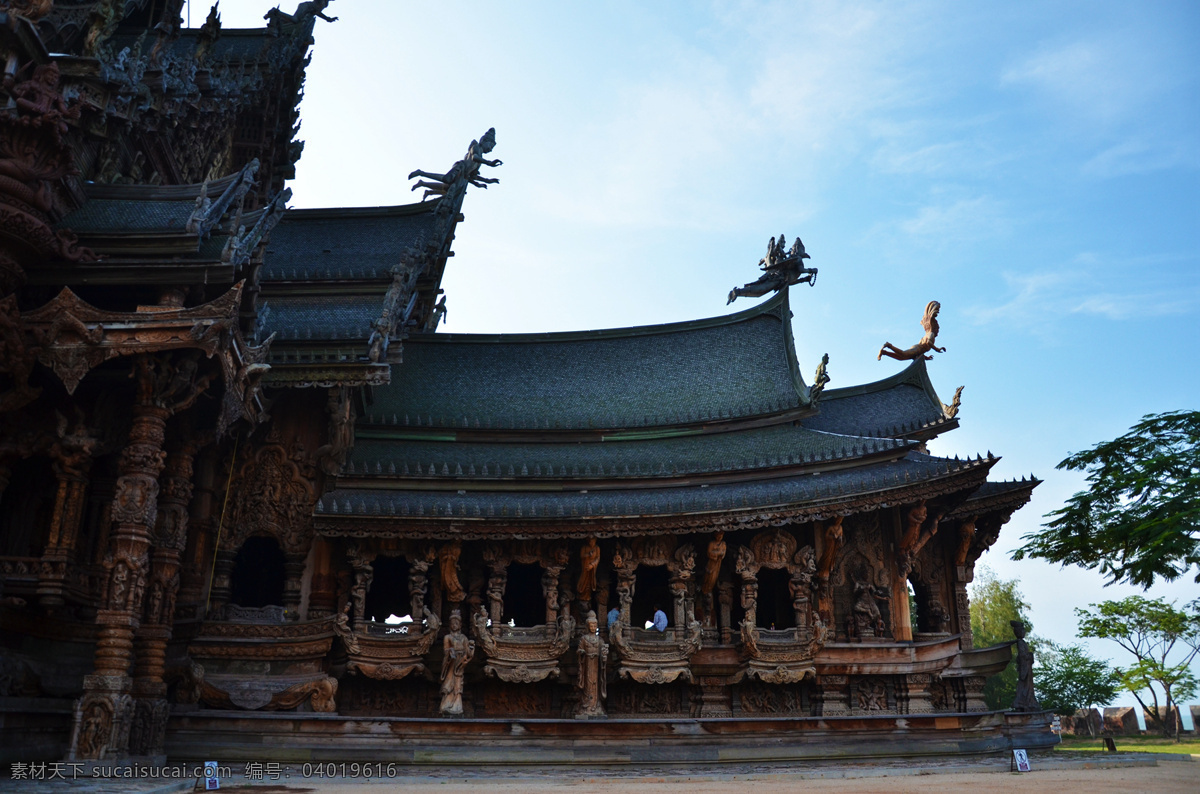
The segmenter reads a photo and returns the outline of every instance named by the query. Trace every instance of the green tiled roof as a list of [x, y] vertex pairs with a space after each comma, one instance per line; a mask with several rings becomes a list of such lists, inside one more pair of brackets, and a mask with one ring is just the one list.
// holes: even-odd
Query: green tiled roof
[[80, 208], [64, 218], [61, 225], [79, 234], [96, 233], [147, 232], [172, 232], [184, 234], [187, 223], [195, 207], [194, 194], [190, 200], [171, 200], [90, 199]]
[[407, 249], [424, 241], [432, 242], [436, 232], [436, 200], [419, 204], [390, 207], [338, 209], [289, 210], [272, 233], [265, 255], [261, 278], [264, 282], [359, 279], [391, 279], [390, 269], [398, 264]]
[[272, 296], [266, 299], [259, 313], [263, 318], [264, 334], [277, 333], [278, 341], [302, 340], [367, 340], [371, 332], [371, 322], [379, 317], [382, 310], [383, 289], [378, 294], [354, 295], [292, 296]]
[[781, 294], [741, 314], [693, 322], [603, 331], [528, 335], [412, 334], [404, 343], [404, 363], [394, 367], [390, 385], [375, 392], [373, 412], [416, 426], [505, 429], [605, 429], [667, 426], [777, 413], [805, 406], [807, 390], [796, 370], [786, 295]]
[[319, 517], [352, 516], [455, 518], [604, 518], [691, 514], [850, 501], [858, 496], [896, 491], [898, 502], [911, 499], [911, 487], [975, 470], [982, 477], [997, 459], [958, 461], [909, 452], [903, 459], [839, 470], [779, 478], [665, 488], [635, 488], [604, 490], [572, 490], [531, 492], [474, 490], [436, 491], [340, 488], [321, 497], [315, 510]]
[[883, 436], [898, 436], [946, 423], [941, 405], [930, 383], [924, 361], [918, 359], [897, 374], [873, 383], [852, 387], [824, 391], [819, 401], [817, 414], [804, 418], [804, 425], [815, 430], [852, 435]]
[[[790, 423], [718, 433], [698, 433], [649, 439], [595, 441], [588, 443], [514, 443], [434, 440], [449, 438], [444, 430], [422, 433], [420, 428], [385, 427], [360, 430], [344, 475], [456, 478], [475, 480], [545, 480], [609, 478], [650, 478], [739, 471], [783, 467], [854, 458], [864, 454], [892, 451], [898, 454], [911, 443], [892, 439], [871, 439], [816, 432]], [[401, 438], [378, 438], [385, 434], [406, 436]]]

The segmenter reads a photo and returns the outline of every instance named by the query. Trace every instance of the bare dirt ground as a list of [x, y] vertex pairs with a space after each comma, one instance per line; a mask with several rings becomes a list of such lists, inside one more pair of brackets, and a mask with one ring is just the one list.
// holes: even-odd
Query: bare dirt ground
[[[329, 794], [372, 794], [377, 791], [401, 789], [407, 794], [542, 794], [555, 791], [607, 794], [715, 794], [734, 791], [752, 791], [756, 794], [792, 794], [796, 792], [853, 792], [857, 794], [930, 794], [934, 792], [967, 792], [971, 794], [1003, 794], [1036, 790], [1066, 793], [1149, 792], [1164, 794], [1175, 792], [1200, 793], [1200, 762], [1170, 761], [1157, 765], [1117, 768], [1097, 768], [1043, 769], [1021, 774], [993, 771], [888, 774], [866, 777], [813, 777], [820, 774], [851, 775], [855, 771], [836, 768], [793, 774], [777, 771], [768, 773], [641, 776], [629, 772], [607, 777], [602, 770], [589, 770], [581, 774], [566, 770], [559, 774], [543, 773], [537, 777], [501, 779], [481, 775], [464, 778], [407, 778], [366, 781], [325, 780], [289, 781], [287, 787], [271, 786], [274, 792]], [[267, 786], [222, 786], [222, 790], [267, 794]]]

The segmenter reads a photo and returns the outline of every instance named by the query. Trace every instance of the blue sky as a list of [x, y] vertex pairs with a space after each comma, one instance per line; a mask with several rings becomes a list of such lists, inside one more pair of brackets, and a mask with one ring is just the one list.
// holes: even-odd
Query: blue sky
[[[497, 129], [500, 184], [468, 196], [446, 280], [449, 332], [547, 331], [657, 323], [723, 314], [729, 288], [753, 279], [769, 236], [800, 234], [820, 274], [816, 287], [792, 291], [798, 355], [807, 374], [828, 351], [833, 388], [877, 380], [902, 366], [874, 359], [882, 341], [912, 345], [927, 301], [942, 302], [940, 343], [949, 348], [929, 368], [945, 402], [963, 384], [962, 427], [934, 444], [937, 454], [1001, 454], [995, 477], [1034, 473], [1046, 481], [982, 560], [1005, 578], [1019, 577], [1038, 634], [1062, 641], [1075, 636], [1074, 607], [1139, 591], [1104, 586], [1093, 571], [1008, 560], [1007, 551], [1084, 482], [1053, 468], [1064, 456], [1120, 434], [1146, 413], [1200, 407], [1200, 93], [1200, 5], [1193, 3], [1012, 3], [983, 8], [961, 3], [407, 3], [341, 0], [328, 8], [338, 23], [318, 22], [302, 112], [305, 149], [293, 187], [297, 207], [409, 203], [409, 170], [445, 170], [491, 125]], [[255, 27], [272, 3], [243, 0], [222, 11], [225, 27]], [[1183, 602], [1200, 595], [1190, 577], [1150, 592]], [[1116, 645], [1094, 643], [1095, 652], [1123, 663]]]

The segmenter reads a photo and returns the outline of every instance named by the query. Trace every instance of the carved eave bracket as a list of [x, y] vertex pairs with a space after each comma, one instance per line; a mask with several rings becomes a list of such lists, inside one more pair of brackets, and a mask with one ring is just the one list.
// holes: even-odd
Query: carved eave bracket
[[265, 362], [270, 339], [258, 347], [247, 344], [236, 325], [244, 282], [240, 282], [214, 301], [193, 308], [142, 307], [137, 312], [119, 312], [100, 309], [82, 300], [67, 286], [48, 304], [24, 315], [24, 327], [39, 361], [56, 373], [71, 395], [88, 372], [108, 360], [118, 357], [185, 349], [201, 350], [208, 358], [218, 357], [227, 388], [219, 422], [222, 430], [242, 416], [255, 423], [263, 414], [258, 385], [269, 367]]

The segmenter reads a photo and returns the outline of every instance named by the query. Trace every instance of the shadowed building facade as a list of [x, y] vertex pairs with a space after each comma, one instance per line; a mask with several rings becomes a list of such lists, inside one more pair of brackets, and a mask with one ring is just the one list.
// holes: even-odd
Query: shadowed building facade
[[987, 711], [982, 682], [1010, 661], [1010, 647], [973, 648], [966, 588], [976, 561], [1038, 481], [988, 482], [996, 458], [948, 459], [929, 454], [927, 441], [958, 426], [959, 401], [940, 402], [921, 357], [879, 383], [827, 390], [824, 361], [810, 387], [797, 364], [788, 286], [816, 281], [802, 244], [771, 243], [762, 278], [730, 296], [775, 294], [740, 314], [662, 326], [533, 335], [440, 334], [441, 283], [468, 188], [493, 183], [495, 132], [488, 130], [444, 173], [414, 171], [426, 200], [396, 207], [288, 210], [286, 187], [303, 144], [293, 138], [313, 27], [327, 3], [302, 3], [294, 14], [271, 10], [263, 30], [223, 30], [215, 10], [200, 29], [181, 29], [178, 1], [10, 3], [0, 13], [0, 51], [5, 61], [0, 161], [0, 723], [4, 760], [158, 757], [264, 760], [295, 757], [446, 762], [710, 760], [995, 751], [1053, 743], [1044, 715]]

